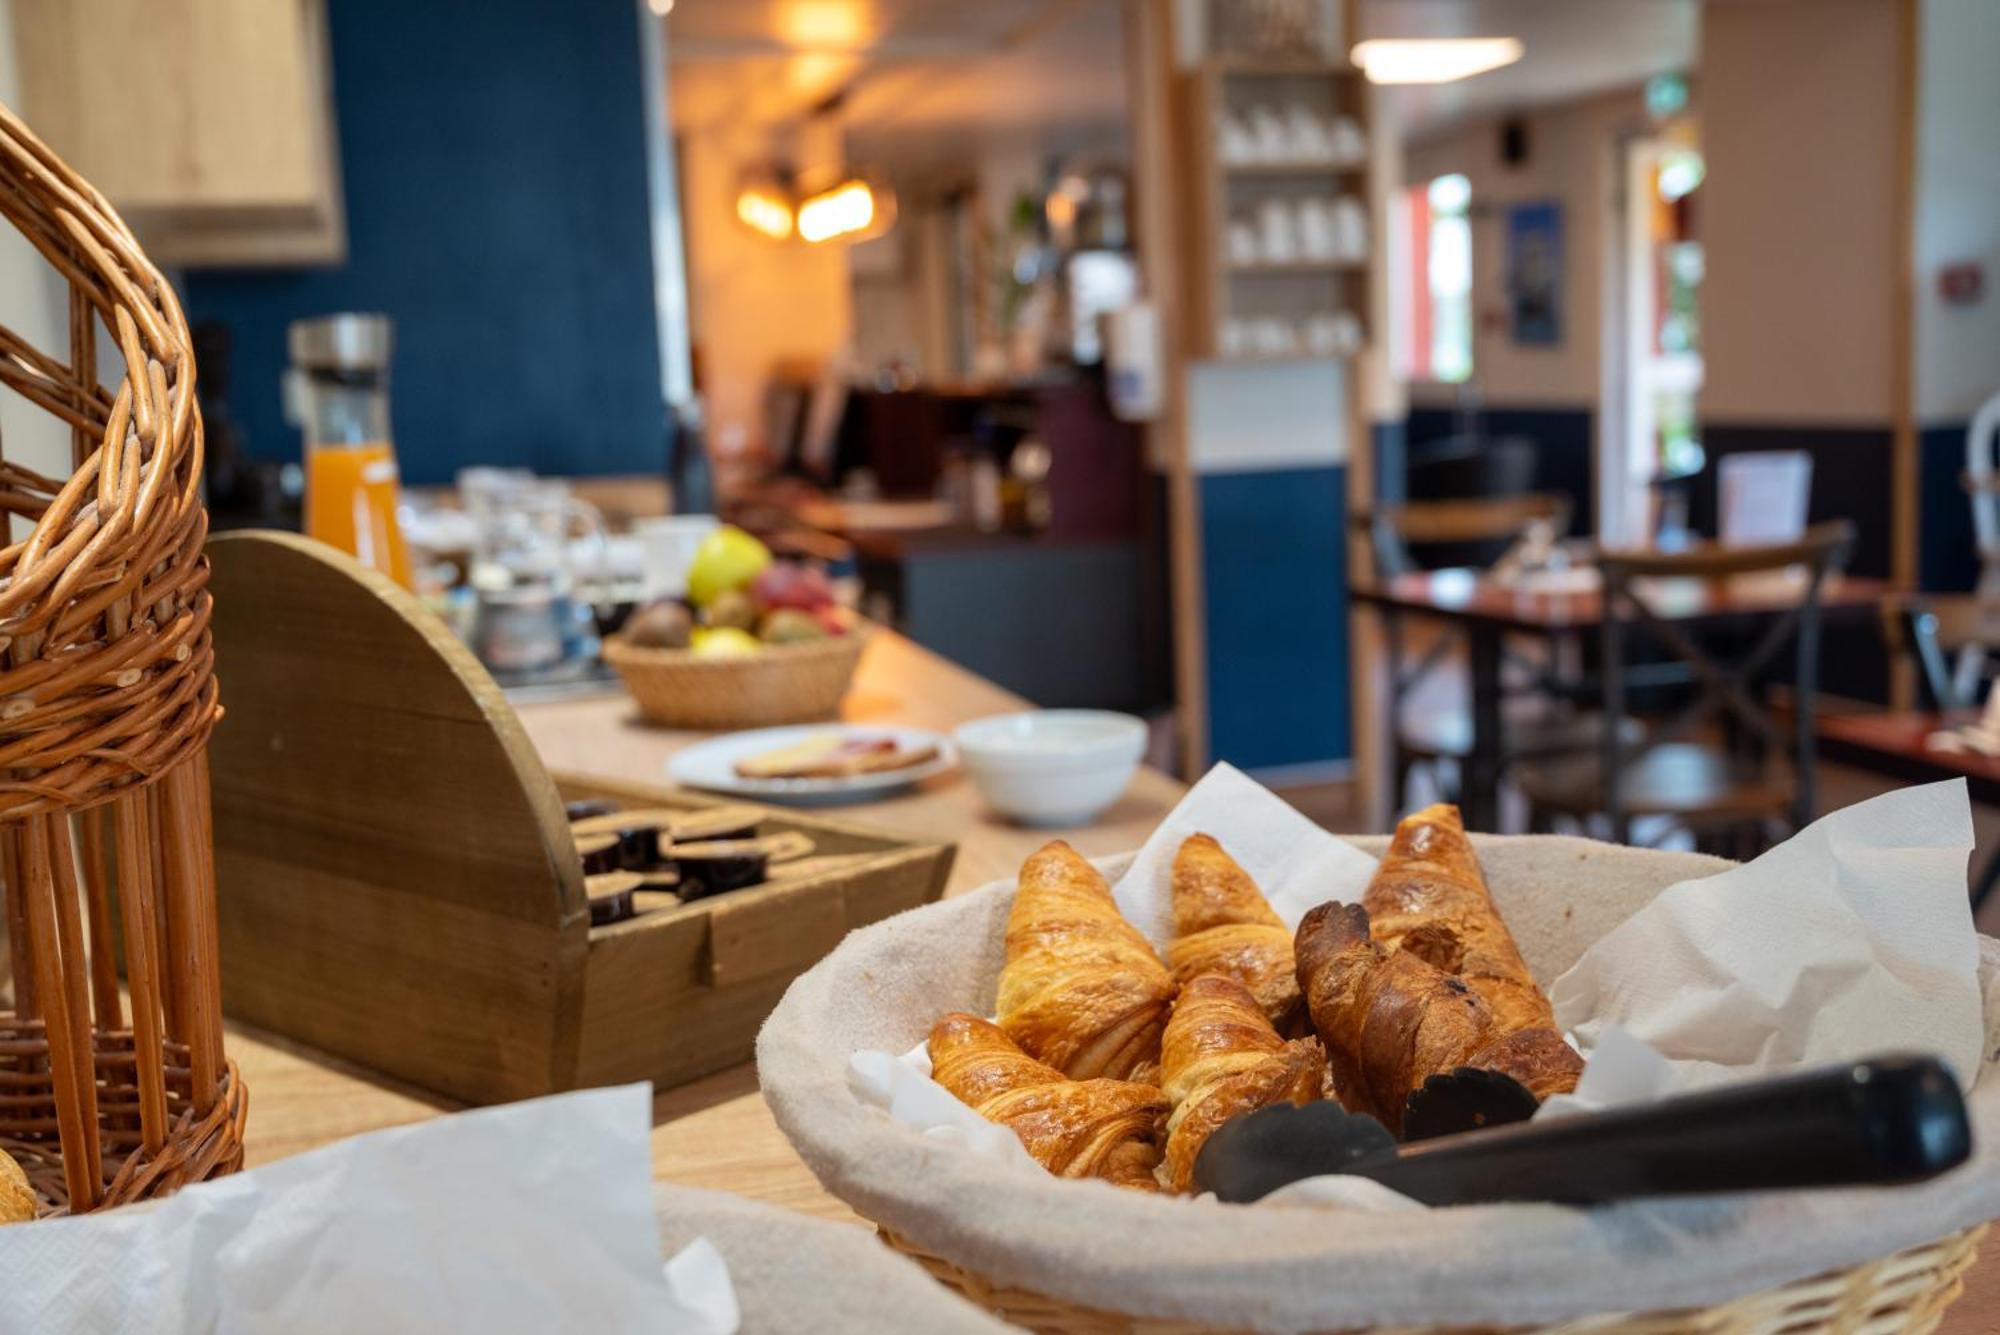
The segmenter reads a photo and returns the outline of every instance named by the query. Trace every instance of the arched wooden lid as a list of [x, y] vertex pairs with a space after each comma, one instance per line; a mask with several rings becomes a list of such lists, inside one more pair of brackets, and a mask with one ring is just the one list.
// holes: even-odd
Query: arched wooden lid
[[438, 1089], [439, 1071], [453, 1071], [451, 1094], [481, 1102], [564, 1086], [573, 1067], [589, 918], [581, 871], [557, 791], [496, 683], [449, 629], [401, 587], [329, 547], [295, 535], [244, 531], [210, 542], [217, 674], [227, 682], [228, 706], [211, 745], [226, 1012]]

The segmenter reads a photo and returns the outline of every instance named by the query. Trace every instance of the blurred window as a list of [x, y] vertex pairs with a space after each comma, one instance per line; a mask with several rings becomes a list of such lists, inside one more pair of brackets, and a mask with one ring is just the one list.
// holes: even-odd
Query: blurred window
[[1406, 378], [1457, 383], [1469, 379], [1472, 369], [1471, 236], [1469, 218], [1472, 186], [1463, 174], [1450, 174], [1406, 189], [1401, 211], [1409, 258], [1408, 267], [1398, 266], [1397, 302], [1404, 312], [1401, 369]]

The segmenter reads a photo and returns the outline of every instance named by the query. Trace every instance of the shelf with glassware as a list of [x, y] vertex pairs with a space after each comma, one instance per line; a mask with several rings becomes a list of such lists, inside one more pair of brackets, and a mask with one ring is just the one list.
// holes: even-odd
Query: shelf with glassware
[[1364, 349], [1373, 247], [1367, 192], [1366, 94], [1362, 76], [1348, 65], [1328, 63], [1251, 64], [1222, 61], [1202, 66], [1185, 77], [1176, 118], [1181, 161], [1189, 165], [1185, 214], [1192, 222], [1186, 253], [1191, 357], [1257, 361], [1352, 357]]

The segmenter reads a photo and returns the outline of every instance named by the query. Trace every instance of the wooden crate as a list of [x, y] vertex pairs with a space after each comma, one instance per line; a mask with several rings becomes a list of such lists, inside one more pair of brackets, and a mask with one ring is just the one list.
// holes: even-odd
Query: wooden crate
[[451, 633], [395, 584], [320, 545], [289, 535], [246, 532], [211, 541], [218, 674], [228, 680], [229, 708], [211, 747], [225, 1013], [458, 1100], [493, 1103], [577, 1087], [644, 1079], [671, 1086], [749, 1059], [756, 1030], [791, 980], [853, 928], [939, 897], [955, 853], [951, 845], [910, 842], [811, 814], [771, 811], [762, 830], [806, 832], [822, 853], [860, 856], [823, 874], [736, 891], [593, 929], [562, 801], [601, 795], [630, 805], [700, 807], [713, 800], [671, 790], [548, 773], [497, 686]]

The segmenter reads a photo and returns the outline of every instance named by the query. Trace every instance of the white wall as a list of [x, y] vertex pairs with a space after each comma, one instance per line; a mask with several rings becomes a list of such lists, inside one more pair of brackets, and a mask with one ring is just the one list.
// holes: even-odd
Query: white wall
[[[1702, 291], [1706, 376], [1702, 399], [1703, 418], [1714, 422], [1884, 426], [1891, 418], [1893, 300], [1896, 274], [1907, 259], [1896, 250], [1897, 0], [1762, 0], [1748, 4], [1712, 4], [1704, 7], [1699, 92], [1707, 171], [1698, 226], [1708, 262]], [[1993, 0], [1963, 0], [1968, 7], [1989, 7]]]
[[[1993, 0], [1924, 0], [1920, 19], [1917, 188], [1915, 223], [1915, 400], [1919, 423], [1964, 422], [1987, 397], [2000, 392], [2000, 4]], [[1946, 305], [1937, 288], [1940, 267], [1969, 260], [1985, 269], [1986, 291], [1982, 300], [1970, 305]]]
[[[1489, 118], [1457, 126], [1405, 149], [1404, 182], [1415, 185], [1453, 172], [1470, 180], [1473, 212], [1473, 379], [1485, 404], [1492, 407], [1595, 406], [1601, 390], [1600, 333], [1605, 253], [1620, 136], [1647, 128], [1643, 95], [1634, 89], [1525, 112], [1527, 161], [1514, 167], [1501, 160], [1501, 121]], [[1549, 346], [1517, 345], [1508, 329], [1505, 279], [1507, 211], [1511, 206], [1550, 200], [1561, 202], [1564, 254], [1562, 341]], [[1451, 386], [1414, 385], [1410, 396], [1421, 404], [1448, 405], [1456, 400]]]
[[[10, 225], [0, 221], [0, 322], [39, 348], [67, 360], [67, 287], [54, 270]], [[54, 417], [8, 391], [0, 390], [0, 444], [6, 458], [50, 476], [66, 476], [70, 471], [70, 428]], [[0, 102], [26, 115], [20, 103], [12, 24], [13, 0], [0, 0]]]
[[847, 249], [837, 244], [810, 246], [795, 238], [776, 243], [745, 228], [735, 216], [735, 202], [744, 172], [801, 150], [796, 143], [781, 144], [754, 130], [705, 129], [688, 135], [682, 146], [681, 169], [693, 344], [705, 399], [710, 447], [725, 456], [764, 443], [764, 393], [773, 370], [782, 364], [821, 365], [844, 352], [850, 336], [852, 311]]

